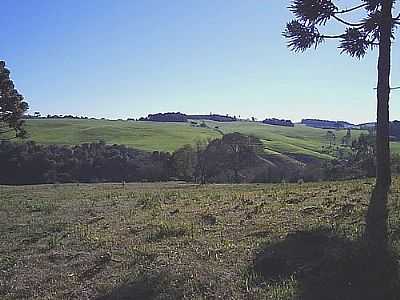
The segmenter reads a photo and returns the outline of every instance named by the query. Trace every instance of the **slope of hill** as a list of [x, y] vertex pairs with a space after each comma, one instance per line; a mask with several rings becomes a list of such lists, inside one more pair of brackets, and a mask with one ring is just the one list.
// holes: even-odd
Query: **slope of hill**
[[304, 184], [252, 185], [213, 185], [203, 186], [184, 184], [79, 184], [14, 187], [0, 186], [0, 231], [2, 238], [0, 245], [0, 298], [5, 299], [210, 299], [387, 299], [398, 299], [399, 280], [396, 260], [400, 254], [400, 208], [397, 200], [400, 196], [400, 180], [395, 177], [389, 200], [389, 239], [393, 244], [396, 258], [386, 262], [384, 279], [366, 254], [367, 250], [360, 240], [365, 224], [364, 219], [373, 182], [369, 180]]
[[[225, 133], [237, 132], [248, 135], [253, 135], [261, 139], [264, 143], [267, 151], [273, 153], [277, 153], [294, 156], [294, 157], [303, 155], [308, 156], [325, 159], [329, 159], [331, 156], [321, 153], [322, 147], [329, 145], [329, 141], [327, 137], [327, 133], [329, 130], [314, 128], [296, 124], [294, 127], [276, 126], [253, 122], [220, 123], [207, 121], [206, 124], [211, 128], [218, 127], [218, 130]], [[340, 131], [335, 131], [336, 141], [340, 144], [341, 139], [346, 135], [347, 130], [338, 130]], [[368, 131], [352, 130], [352, 137], [353, 139], [357, 137], [362, 133], [366, 133]]]
[[37, 119], [39, 120], [27, 120], [26, 124], [31, 140], [44, 144], [64, 144], [69, 145], [78, 144], [103, 140], [109, 144], [122, 144], [139, 149], [149, 151], [173, 151], [186, 144], [193, 144], [199, 140], [205, 140], [219, 137], [220, 134], [212, 130], [205, 128], [193, 127], [188, 123], [167, 123], [124, 121], [93, 120], [53, 119], [45, 120]]
[[[332, 158], [322, 152], [322, 147], [330, 144], [327, 135], [328, 130], [315, 128], [295, 124], [295, 127], [286, 127], [269, 125], [258, 122], [223, 122], [205, 121], [206, 127], [194, 126], [189, 123], [169, 123], [97, 120], [49, 119], [39, 119], [37, 120], [27, 120], [27, 129], [33, 141], [44, 144], [65, 144], [70, 145], [103, 140], [109, 144], [122, 144], [139, 149], [149, 151], [173, 151], [186, 144], [194, 144], [198, 141], [218, 138], [223, 134], [237, 132], [248, 135], [253, 135], [261, 139], [264, 143], [266, 152], [271, 154], [289, 156], [295, 158], [309, 157], [313, 158], [326, 159]], [[335, 131], [336, 141], [339, 145], [342, 137], [346, 134], [346, 130]], [[365, 131], [359, 130], [352, 130], [352, 138], [356, 138]], [[396, 143], [392, 146], [396, 152], [400, 151], [400, 144]]]

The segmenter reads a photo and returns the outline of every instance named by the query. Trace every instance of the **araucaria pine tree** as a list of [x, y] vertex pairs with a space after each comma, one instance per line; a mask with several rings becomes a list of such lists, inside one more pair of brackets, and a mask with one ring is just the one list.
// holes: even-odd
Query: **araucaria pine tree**
[[[316, 48], [326, 40], [339, 39], [338, 47], [341, 52], [360, 59], [370, 50], [378, 48], [377, 111], [376, 146], [376, 183], [369, 207], [367, 219], [366, 237], [370, 244], [381, 248], [387, 246], [387, 205], [388, 193], [391, 183], [389, 136], [389, 98], [391, 89], [390, 82], [391, 60], [391, 48], [395, 27], [400, 24], [400, 15], [394, 15], [395, 5], [396, 0], [360, 0], [360, 4], [350, 8], [339, 7], [339, 1], [327, 0], [293, 0], [289, 8], [296, 18], [287, 24], [283, 34], [288, 40], [288, 46], [292, 51], [301, 52], [312, 47]], [[341, 23], [344, 27], [344, 31], [334, 35], [327, 35], [320, 31], [330, 21]], [[357, 22], [351, 21], [349, 17], [359, 16], [364, 11], [364, 17], [360, 18]]]
[[15, 89], [13, 81], [10, 78], [10, 72], [5, 66], [5, 62], [0, 60], [0, 140], [5, 139], [9, 139], [17, 137], [23, 137], [27, 134], [23, 127], [23, 122], [22, 118], [24, 114], [28, 108], [28, 104], [24, 101], [24, 97]]

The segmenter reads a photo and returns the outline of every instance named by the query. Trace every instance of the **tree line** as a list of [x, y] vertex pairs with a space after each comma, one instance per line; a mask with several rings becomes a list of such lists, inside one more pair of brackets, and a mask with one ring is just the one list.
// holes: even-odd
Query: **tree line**
[[[324, 148], [327, 153], [336, 157], [332, 161], [313, 160], [306, 163], [293, 163], [278, 156], [265, 154], [263, 144], [258, 138], [237, 133], [232, 133], [215, 140], [199, 142], [194, 145], [186, 145], [171, 153], [155, 151], [149, 152], [135, 149], [122, 145], [108, 145], [103, 141], [73, 146], [57, 145], [39, 145], [34, 142], [16, 143], [9, 141], [0, 141], [0, 184], [28, 184], [85, 182], [89, 183], [102, 182], [147, 182], [179, 180], [188, 182], [205, 183], [267, 183], [334, 180], [368, 177], [374, 177], [376, 168], [374, 138], [370, 135], [362, 135], [348, 147], [331, 146]], [[393, 164], [394, 171], [400, 171], [400, 164]], [[395, 162], [400, 161], [396, 156]]]
[[137, 120], [141, 121], [164, 122], [182, 122], [186, 123], [189, 120], [207, 120], [219, 122], [233, 122], [238, 120], [235, 115], [232, 117], [228, 115], [208, 114], [210, 115], [188, 115], [178, 112], [169, 112], [165, 113], [150, 114], [146, 117], [142, 117]]
[[39, 145], [32, 141], [21, 143], [16, 143], [9, 141], [0, 141], [0, 184], [25, 184], [83, 182], [133, 182], [183, 180], [193, 182], [239, 182], [243, 180], [239, 171], [252, 166], [258, 157], [255, 148], [259, 142], [255, 138], [234, 134], [229, 134], [220, 139], [208, 142], [199, 142], [195, 147], [188, 145], [183, 147], [172, 153], [154, 151], [148, 152], [127, 147], [123, 145], [108, 145], [104, 142], [88, 143], [74, 146], [56, 145]]

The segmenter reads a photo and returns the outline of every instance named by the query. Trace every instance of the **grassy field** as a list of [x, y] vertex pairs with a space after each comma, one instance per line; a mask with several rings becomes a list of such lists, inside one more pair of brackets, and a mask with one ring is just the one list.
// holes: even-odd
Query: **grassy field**
[[93, 120], [72, 120], [57, 119], [53, 120], [27, 120], [26, 127], [31, 139], [42, 144], [61, 144], [72, 145], [103, 140], [109, 144], [121, 144], [148, 151], [173, 151], [186, 144], [193, 144], [197, 141], [206, 141], [211, 138], [216, 138], [221, 135], [213, 130], [205, 128], [198, 128], [192, 127], [188, 124], [121, 121]]
[[[359, 239], [364, 227], [364, 218], [373, 181], [368, 180], [302, 184], [256, 185], [219, 185], [201, 186], [175, 183], [161, 184], [143, 184], [51, 185], [12, 187], [0, 186], [0, 299], [274, 299], [394, 299], [392, 287], [399, 282], [396, 276], [382, 280], [371, 262], [361, 260]], [[400, 252], [400, 178], [396, 178], [391, 193], [389, 222], [391, 240], [398, 260]], [[372, 290], [381, 284], [388, 293], [374, 298]], [[389, 262], [388, 269], [396, 266], [395, 262]]]
[[[321, 153], [322, 147], [329, 144], [326, 134], [327, 130], [313, 128], [297, 125], [293, 128], [267, 125], [253, 122], [236, 122], [232, 123], [206, 122], [208, 128], [193, 127], [189, 124], [122, 121], [92, 120], [27, 120], [27, 128], [32, 140], [44, 144], [65, 144], [70, 145], [103, 140], [110, 144], [123, 144], [143, 150], [173, 151], [186, 144], [193, 144], [197, 141], [203, 141], [219, 137], [224, 133], [238, 132], [258, 137], [264, 142], [266, 152], [285, 155], [306, 155], [319, 158], [330, 158], [330, 156]], [[346, 133], [345, 129], [336, 132], [338, 144]], [[351, 135], [355, 138], [363, 131], [354, 130]], [[400, 150], [400, 146], [395, 149]]]

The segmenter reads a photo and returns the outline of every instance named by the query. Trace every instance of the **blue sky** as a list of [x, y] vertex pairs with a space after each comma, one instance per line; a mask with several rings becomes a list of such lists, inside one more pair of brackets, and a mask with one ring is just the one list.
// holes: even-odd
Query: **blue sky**
[[[6, 60], [17, 88], [24, 94], [31, 106], [31, 112], [39, 111], [43, 114], [71, 114], [113, 118], [137, 117], [157, 112], [178, 111], [189, 113], [220, 113], [262, 119], [266, 117], [288, 118], [297, 121], [303, 118], [314, 117], [357, 122], [372, 121], [375, 117], [376, 50], [360, 61], [339, 54], [335, 42], [323, 44], [317, 51], [311, 50], [304, 54], [295, 54], [288, 51], [281, 34], [286, 22], [292, 18], [287, 8], [289, 1], [273, 0], [113, 0], [18, 0], [3, 0], [2, 5], [0, 59]], [[393, 85], [400, 85], [399, 47], [396, 43], [393, 48]], [[392, 93], [391, 119], [400, 119], [400, 91]], [[342, 29], [334, 26], [327, 29], [331, 32]], [[349, 5], [359, 1], [350, 1], [340, 1]]]

